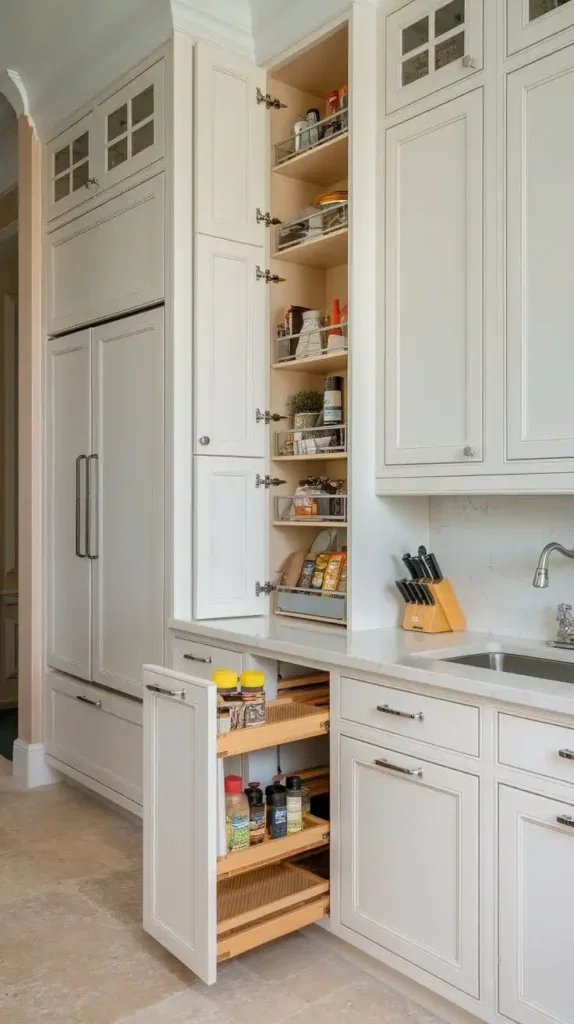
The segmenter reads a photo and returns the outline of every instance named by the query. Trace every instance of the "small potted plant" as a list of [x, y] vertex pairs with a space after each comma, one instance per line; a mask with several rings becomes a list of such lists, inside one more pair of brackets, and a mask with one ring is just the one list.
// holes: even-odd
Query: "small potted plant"
[[323, 409], [323, 396], [319, 391], [313, 390], [302, 390], [292, 396], [291, 403], [291, 413], [293, 417], [293, 425], [294, 429], [308, 429], [316, 426], [319, 417]]

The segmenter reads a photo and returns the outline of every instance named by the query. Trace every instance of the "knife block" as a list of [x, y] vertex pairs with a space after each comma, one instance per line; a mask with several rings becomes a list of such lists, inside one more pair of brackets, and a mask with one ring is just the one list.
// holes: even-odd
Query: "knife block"
[[435, 605], [421, 605], [410, 603], [406, 605], [402, 628], [406, 630], [435, 633], [464, 630], [466, 624], [464, 616], [448, 578], [438, 581], [424, 580], [435, 599]]

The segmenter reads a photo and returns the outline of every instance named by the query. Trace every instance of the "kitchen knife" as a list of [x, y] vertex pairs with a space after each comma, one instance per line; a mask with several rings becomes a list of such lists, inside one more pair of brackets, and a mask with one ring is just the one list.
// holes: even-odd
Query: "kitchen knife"
[[427, 598], [427, 604], [431, 605], [435, 605], [436, 601], [433, 593], [431, 587], [426, 583], [420, 584], [424, 588]]
[[425, 605], [430, 604], [430, 596], [427, 592], [425, 585], [422, 583], [418, 582], [413, 585], [416, 587], [419, 598], [419, 603]]
[[402, 560], [406, 567], [409, 572], [412, 579], [417, 579], [418, 567], [415, 567], [414, 560], [408, 552], [402, 556]]
[[443, 576], [440, 567], [436, 558], [433, 553], [427, 553], [425, 560], [428, 567], [431, 571], [431, 578], [436, 581], [439, 581], [443, 579]]
[[401, 595], [407, 604], [410, 602], [410, 595], [405, 584], [405, 580], [396, 580], [395, 583], [398, 590]]
[[418, 594], [415, 588], [416, 584], [411, 580], [406, 580], [406, 579], [402, 581], [406, 589], [409, 594], [409, 603], [417, 604], [420, 603], [419, 600]]
[[416, 572], [416, 580], [427, 578], [428, 574], [427, 572], [427, 568], [422, 558], [415, 556], [410, 557]]

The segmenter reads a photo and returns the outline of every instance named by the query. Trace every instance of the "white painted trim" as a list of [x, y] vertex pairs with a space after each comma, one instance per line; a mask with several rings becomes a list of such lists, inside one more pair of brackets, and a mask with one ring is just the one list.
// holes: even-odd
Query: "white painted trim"
[[4, 575], [17, 572], [18, 568], [17, 531], [18, 521], [18, 474], [17, 429], [18, 425], [17, 406], [18, 365], [17, 326], [17, 300], [15, 296], [6, 295], [4, 301], [4, 349], [3, 358], [4, 380], [4, 478], [3, 482], [4, 494]]
[[27, 744], [24, 740], [18, 739], [14, 742], [13, 751], [13, 778], [16, 787], [28, 789], [51, 784], [61, 781], [61, 776], [50, 767], [44, 753], [44, 743]]
[[29, 120], [32, 126], [35, 126], [31, 116], [27, 90], [18, 72], [11, 69], [7, 69], [0, 74], [0, 90], [8, 100], [13, 108], [17, 117], [26, 116]]
[[232, 51], [251, 60], [254, 59], [255, 52], [250, 13], [247, 3], [243, 19], [231, 21], [232, 11], [225, 18], [209, 10], [201, 9], [190, 0], [171, 0], [173, 26], [175, 31], [182, 31], [194, 38], [204, 40]]
[[142, 806], [66, 764], [47, 754], [45, 758], [45, 763], [48, 770], [53, 772], [56, 777], [53, 781], [61, 781], [61, 775], [68, 776], [83, 787], [92, 791], [103, 797], [109, 802], [119, 806], [140, 818], [144, 815]]

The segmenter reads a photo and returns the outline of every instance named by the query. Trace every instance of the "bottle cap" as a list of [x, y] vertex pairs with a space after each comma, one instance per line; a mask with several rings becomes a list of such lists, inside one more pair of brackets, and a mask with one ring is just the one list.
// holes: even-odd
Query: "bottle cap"
[[236, 689], [238, 684], [238, 674], [228, 669], [214, 669], [212, 673], [212, 680], [217, 686], [218, 690], [229, 690]]
[[258, 805], [263, 803], [263, 794], [262, 790], [257, 782], [250, 782], [244, 792], [248, 800], [251, 805]]
[[242, 689], [260, 689], [264, 688], [265, 682], [265, 677], [263, 672], [255, 670], [247, 670], [242, 673], [240, 677], [240, 681]]
[[271, 806], [280, 807], [286, 805], [286, 789], [282, 786], [277, 786], [275, 791], [267, 795], [267, 803]]
[[300, 777], [295, 775], [296, 776], [290, 776], [286, 778], [286, 788], [289, 790], [301, 790], [302, 786], [301, 779]]
[[224, 784], [225, 793], [230, 793], [241, 794], [243, 789], [243, 781], [241, 777], [236, 775], [229, 775], [225, 777]]
[[265, 790], [266, 799], [269, 800], [270, 795], [275, 792], [283, 788], [280, 784], [274, 783], [267, 786]]

